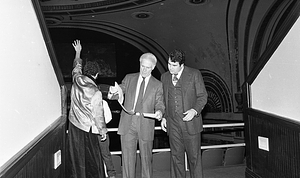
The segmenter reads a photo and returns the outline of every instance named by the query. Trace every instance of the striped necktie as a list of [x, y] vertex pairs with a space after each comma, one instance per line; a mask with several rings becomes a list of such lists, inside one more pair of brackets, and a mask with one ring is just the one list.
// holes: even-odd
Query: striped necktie
[[177, 77], [178, 74], [174, 74], [173, 77], [172, 81], [174, 86], [176, 85], [179, 79]]

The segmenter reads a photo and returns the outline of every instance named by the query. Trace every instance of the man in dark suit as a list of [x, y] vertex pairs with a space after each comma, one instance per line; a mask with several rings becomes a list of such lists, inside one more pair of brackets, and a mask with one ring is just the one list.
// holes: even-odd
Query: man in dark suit
[[[136, 159], [137, 143], [139, 144], [139, 148], [141, 157], [142, 178], [151, 178], [153, 174], [152, 171], [152, 150], [154, 135], [155, 119], [161, 120], [165, 107], [163, 101], [163, 94], [162, 83], [151, 75], [152, 70], [155, 68], [157, 60], [153, 54], [149, 53], [145, 53], [140, 58], [140, 73], [127, 74], [120, 85], [111, 86], [109, 93], [108, 98], [115, 99], [116, 93], [117, 90], [117, 96], [122, 97], [124, 92], [125, 97], [124, 106], [127, 110], [143, 113], [154, 113], [154, 118], [147, 118], [142, 115], [131, 115], [123, 110], [121, 113], [120, 121], [118, 130], [118, 134], [121, 135], [122, 159], [122, 172], [123, 178], [135, 178], [135, 167]], [[115, 93], [112, 97], [110, 93]]]
[[207, 93], [202, 76], [199, 70], [188, 67], [184, 65], [185, 60], [185, 56], [183, 52], [179, 50], [175, 50], [169, 54], [168, 65], [169, 71], [165, 73], [160, 77], [163, 84], [164, 99], [166, 107], [165, 115], [161, 123], [162, 129], [168, 132], [171, 152], [171, 178], [183, 178], [186, 176], [185, 165], [185, 152], [187, 155], [191, 178], [203, 178], [201, 156], [201, 131], [203, 130], [203, 126], [201, 112], [207, 101]]

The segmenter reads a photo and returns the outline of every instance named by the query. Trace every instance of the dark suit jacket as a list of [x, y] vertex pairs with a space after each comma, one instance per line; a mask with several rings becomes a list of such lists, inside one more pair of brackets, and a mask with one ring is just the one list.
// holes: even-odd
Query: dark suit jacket
[[[182, 73], [180, 77], [182, 89], [183, 108], [184, 112], [192, 108], [196, 110], [197, 114], [191, 121], [185, 122], [189, 134], [195, 134], [201, 132], [203, 129], [203, 124], [202, 119], [201, 112], [205, 105], [207, 101], [207, 93], [202, 76], [199, 70], [194, 69], [186, 66], [185, 65]], [[168, 113], [168, 95], [169, 83], [172, 83], [172, 76], [170, 72], [168, 71], [161, 76], [161, 80], [163, 84], [164, 100], [166, 104], [166, 112], [164, 117], [166, 118], [167, 122], [167, 130], [169, 134], [170, 129], [168, 126], [168, 122], [169, 122], [171, 118], [169, 117], [170, 113]]]
[[[151, 76], [145, 91], [143, 102], [143, 113], [155, 113], [159, 109], [164, 115], [165, 106], [163, 102], [163, 94], [162, 83], [158, 80], [152, 76]], [[132, 74], [127, 74], [120, 85], [122, 89], [125, 96], [124, 106], [128, 111], [133, 109], [139, 73], [134, 73]], [[140, 131], [141, 138], [144, 140], [153, 140], [154, 136], [155, 119], [147, 118], [141, 118]], [[122, 111], [118, 130], [118, 134], [122, 135], [127, 134], [132, 122], [132, 117], [137, 117], [129, 115], [123, 111]]]

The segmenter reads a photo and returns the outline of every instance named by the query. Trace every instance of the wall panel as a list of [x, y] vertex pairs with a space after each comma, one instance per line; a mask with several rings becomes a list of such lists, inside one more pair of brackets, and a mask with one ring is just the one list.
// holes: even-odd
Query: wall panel
[[[246, 173], [247, 177], [268, 177], [277, 178], [287, 177], [291, 178], [295, 177], [300, 177], [300, 170], [298, 169], [300, 166], [300, 123], [295, 122], [273, 115], [250, 109], [249, 109], [246, 115], [245, 119], [247, 130], [247, 134], [249, 139], [246, 139], [247, 159], [247, 166]], [[260, 136], [268, 139], [269, 151], [259, 148], [258, 137]]]
[[[50, 178], [64, 178], [65, 172], [65, 149], [66, 127], [66, 116], [60, 118], [52, 125], [44, 136], [36, 143], [30, 148], [21, 156], [5, 170], [1, 173], [0, 177], [3, 178], [43, 178], [41, 177]], [[56, 151], [61, 150], [61, 165], [54, 170], [54, 154]]]

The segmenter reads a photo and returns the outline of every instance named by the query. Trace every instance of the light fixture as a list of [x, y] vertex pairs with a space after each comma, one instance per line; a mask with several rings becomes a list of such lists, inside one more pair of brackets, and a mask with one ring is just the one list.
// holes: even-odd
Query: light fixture
[[207, 3], [208, 0], [185, 0], [187, 4], [192, 5], [202, 5], [206, 3]]
[[146, 11], [137, 11], [139, 12], [135, 12], [131, 14], [133, 18], [140, 19], [147, 19], [152, 18], [153, 14], [152, 12]]

